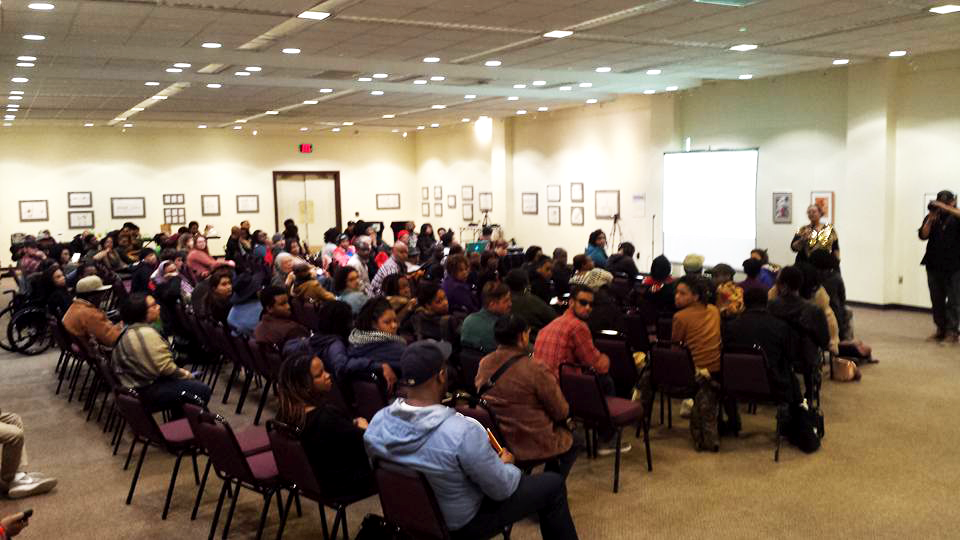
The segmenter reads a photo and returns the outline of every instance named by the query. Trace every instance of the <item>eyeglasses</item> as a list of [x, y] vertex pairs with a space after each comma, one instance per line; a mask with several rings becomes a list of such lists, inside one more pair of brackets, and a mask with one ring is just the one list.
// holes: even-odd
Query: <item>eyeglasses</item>
[[592, 306], [594, 301], [590, 301], [579, 299], [578, 298], [577, 303], [580, 305], [585, 307]]

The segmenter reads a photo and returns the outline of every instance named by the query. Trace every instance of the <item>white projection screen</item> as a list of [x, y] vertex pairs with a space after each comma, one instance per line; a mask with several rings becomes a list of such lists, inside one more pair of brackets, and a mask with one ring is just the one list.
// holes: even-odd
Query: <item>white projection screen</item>
[[664, 154], [663, 208], [663, 238], [664, 254], [673, 262], [679, 262], [691, 252], [704, 255], [707, 267], [724, 261], [737, 269], [756, 244], [756, 193], [758, 149], [739, 150], [679, 152]]

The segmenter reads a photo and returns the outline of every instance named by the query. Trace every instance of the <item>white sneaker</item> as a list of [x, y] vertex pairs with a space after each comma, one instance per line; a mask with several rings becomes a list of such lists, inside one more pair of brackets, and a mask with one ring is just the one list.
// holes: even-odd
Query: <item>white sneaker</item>
[[[615, 454], [616, 450], [616, 444], [615, 440], [613, 440], [606, 444], [605, 444], [597, 450], [597, 456], [607, 456]], [[632, 448], [630, 444], [622, 441], [620, 448], [621, 454], [629, 452]]]
[[57, 479], [47, 477], [39, 473], [18, 473], [10, 484], [7, 493], [7, 497], [11, 499], [18, 499], [48, 492], [52, 490], [57, 484]]
[[686, 399], [681, 402], [680, 417], [686, 419], [690, 418], [693, 405], [694, 404], [693, 399]]

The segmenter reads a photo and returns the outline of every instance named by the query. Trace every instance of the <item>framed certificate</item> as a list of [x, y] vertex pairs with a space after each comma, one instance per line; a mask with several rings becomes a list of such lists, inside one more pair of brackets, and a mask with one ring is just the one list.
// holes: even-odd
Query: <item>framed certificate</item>
[[538, 214], [538, 193], [532, 192], [524, 192], [521, 196], [521, 200], [522, 214], [534, 215]]
[[461, 186], [461, 197], [463, 201], [474, 201], [474, 191], [472, 185]]
[[561, 185], [547, 185], [547, 202], [561, 202]]
[[584, 202], [584, 192], [583, 183], [571, 183], [570, 187], [571, 197], [571, 202]]
[[201, 208], [203, 216], [220, 216], [220, 199], [219, 195], [212, 194], [210, 195], [201, 195]]
[[547, 211], [548, 225], [555, 226], [561, 225], [561, 215], [560, 217], [561, 210], [561, 206], [548, 206]]
[[145, 197], [111, 197], [111, 219], [138, 218], [146, 218], [145, 203]]
[[237, 195], [236, 198], [237, 213], [259, 213], [259, 195]]
[[68, 207], [73, 208], [88, 208], [92, 207], [92, 193], [88, 191], [86, 192], [68, 192]]
[[376, 209], [400, 209], [400, 193], [391, 193], [389, 194], [376, 194]]
[[492, 192], [479, 192], [479, 212], [488, 212], [493, 210], [492, 205]]
[[91, 229], [95, 227], [94, 220], [94, 213], [91, 209], [84, 211], [68, 211], [68, 227], [71, 229]]

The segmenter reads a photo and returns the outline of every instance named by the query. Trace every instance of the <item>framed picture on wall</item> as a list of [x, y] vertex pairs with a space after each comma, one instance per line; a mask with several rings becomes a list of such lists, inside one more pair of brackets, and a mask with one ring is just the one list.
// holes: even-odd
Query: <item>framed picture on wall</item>
[[434, 200], [438, 200], [438, 201], [442, 200], [443, 196], [443, 190], [442, 186], [434, 186], [433, 191], [434, 196]]
[[181, 205], [185, 204], [185, 194], [163, 194], [163, 205]]
[[447, 207], [450, 208], [456, 208], [456, 195], [451, 194], [447, 196]]
[[598, 219], [611, 219], [620, 214], [619, 190], [599, 190], [595, 192], [595, 217]]
[[220, 216], [220, 196], [215, 194], [213, 195], [201, 195], [201, 207], [203, 216]]
[[111, 197], [111, 219], [138, 218], [146, 218], [145, 203], [145, 197]]
[[561, 206], [548, 206], [547, 218], [548, 225], [555, 226], [561, 225], [561, 216], [560, 218]]
[[493, 210], [492, 205], [492, 192], [480, 192], [478, 196], [479, 198], [479, 212], [488, 212]]
[[835, 200], [833, 191], [816, 191], [811, 192], [810, 203], [819, 207], [822, 215], [821, 219], [821, 223], [830, 225], [834, 225], [835, 215]]
[[547, 198], [547, 202], [561, 202], [561, 185], [547, 185], [547, 192], [546, 190]]
[[525, 192], [521, 194], [521, 204], [522, 214], [534, 215], [538, 214], [538, 193], [532, 192]]
[[164, 218], [164, 224], [171, 225], [186, 225], [186, 219], [185, 208], [179, 207], [163, 208]]
[[422, 202], [421, 205], [421, 215], [424, 217], [429, 217], [430, 215], [430, 203], [428, 202]]
[[474, 197], [472, 196], [474, 195], [473, 186], [462, 186], [461, 191], [461, 197], [463, 201], [473, 201]]
[[792, 223], [792, 193], [788, 192], [774, 192], [772, 197], [773, 223], [778, 224], [788, 224]]
[[438, 203], [434, 203], [434, 207], [433, 209], [435, 218], [436, 217], [442, 217], [443, 215], [443, 203], [441, 202], [436, 202]]
[[468, 222], [472, 222], [474, 218], [473, 211], [473, 203], [464, 203], [461, 208], [462, 208], [462, 219]]
[[421, 188], [421, 199], [424, 200], [429, 200], [430, 191], [429, 187], [425, 186]]
[[87, 211], [68, 211], [68, 228], [73, 229], [91, 229], [95, 227], [94, 220], [94, 213], [91, 209]]
[[236, 201], [237, 213], [259, 213], [259, 195], [236, 195]]
[[376, 207], [378, 210], [387, 209], [400, 209], [400, 193], [391, 193], [389, 194], [376, 194]]
[[88, 208], [92, 207], [92, 193], [88, 191], [86, 192], [68, 192], [68, 207], [73, 208]]
[[584, 190], [583, 183], [571, 183], [570, 187], [571, 197], [571, 202], [584, 202]]
[[49, 221], [48, 206], [48, 200], [27, 200], [25, 201], [19, 201], [19, 216], [21, 222]]
[[584, 207], [580, 206], [572, 206], [571, 209], [571, 225], [576, 226], [584, 226]]

